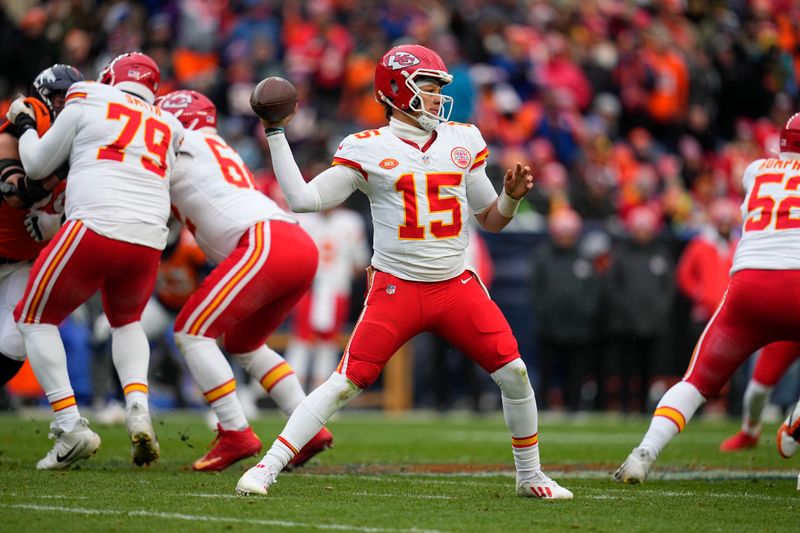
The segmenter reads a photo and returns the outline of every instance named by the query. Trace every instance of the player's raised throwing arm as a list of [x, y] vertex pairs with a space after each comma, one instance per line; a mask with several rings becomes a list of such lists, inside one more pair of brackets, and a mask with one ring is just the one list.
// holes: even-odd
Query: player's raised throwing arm
[[[315, 212], [334, 207], [340, 204], [356, 190], [359, 176], [358, 171], [342, 166], [335, 166], [327, 169], [306, 183], [295, 161], [290, 147], [281, 127], [273, 129], [265, 124], [267, 128], [267, 136], [274, 172], [290, 208], [295, 212]], [[281, 124], [289, 121], [285, 119]]]

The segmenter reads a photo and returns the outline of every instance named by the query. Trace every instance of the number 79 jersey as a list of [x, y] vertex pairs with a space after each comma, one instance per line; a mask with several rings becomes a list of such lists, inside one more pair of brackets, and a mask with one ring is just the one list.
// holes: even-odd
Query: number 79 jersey
[[734, 257], [731, 273], [744, 269], [787, 270], [800, 270], [800, 160], [786, 160], [770, 158], [755, 160], [745, 169], [743, 182], [746, 193], [742, 206], [743, 224], [743, 233]]
[[90, 229], [109, 238], [160, 249], [165, 248], [167, 233], [166, 223], [169, 215], [169, 182], [178, 147], [183, 137], [183, 127], [174, 116], [114, 87], [94, 82], [79, 82], [72, 85], [66, 95], [65, 110], [78, 117], [69, 161], [70, 167], [67, 183], [65, 212], [70, 220], [80, 219]]
[[297, 223], [297, 219], [284, 211], [272, 200], [256, 189], [252, 175], [236, 151], [212, 130], [205, 131], [187, 130], [172, 180], [171, 197], [174, 213], [194, 236], [197, 243], [209, 259], [218, 264], [234, 250], [245, 231], [258, 222], [274, 219]]
[[334, 157], [333, 164], [344, 165], [357, 170], [363, 179], [357, 185], [370, 199], [374, 229], [372, 266], [405, 280], [432, 282], [451, 279], [465, 270], [465, 252], [469, 239], [467, 220], [471, 212], [479, 212], [487, 208], [496, 196], [483, 167], [489, 151], [477, 128], [471, 124], [446, 123], [440, 125], [426, 145], [421, 147], [397, 137], [388, 126], [351, 135], [342, 142]]

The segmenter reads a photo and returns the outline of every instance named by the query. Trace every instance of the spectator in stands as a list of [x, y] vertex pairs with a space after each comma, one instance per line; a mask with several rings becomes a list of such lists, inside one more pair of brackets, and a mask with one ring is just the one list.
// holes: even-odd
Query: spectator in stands
[[602, 355], [592, 349], [592, 343], [597, 339], [601, 292], [600, 281], [595, 272], [592, 262], [581, 254], [578, 246], [582, 229], [582, 221], [577, 213], [567, 208], [551, 215], [549, 225], [550, 239], [538, 248], [533, 262], [530, 283], [533, 307], [537, 318], [538, 330], [537, 334], [542, 356], [541, 367], [545, 404], [550, 408], [561, 408], [565, 406], [571, 410], [593, 407], [593, 397], [584, 397], [582, 391], [590, 391], [592, 387], [587, 385], [594, 382], [596, 392], [596, 368]]
[[738, 206], [730, 200], [721, 198], [714, 201], [709, 210], [710, 224], [706, 225], [700, 234], [691, 240], [681, 256], [677, 266], [676, 277], [677, 285], [684, 295], [692, 302], [691, 317], [691, 340], [698, 339], [706, 324], [713, 314], [722, 299], [729, 280], [729, 273], [738, 240], [738, 232], [735, 231], [739, 218]]
[[645, 412], [652, 362], [656, 359], [659, 342], [666, 330], [674, 294], [673, 262], [669, 250], [655, 238], [659, 229], [658, 214], [647, 206], [638, 206], [631, 210], [626, 221], [629, 237], [615, 247], [607, 277], [607, 296], [608, 306], [606, 314], [609, 332], [613, 339], [607, 365], [608, 375], [605, 390], [606, 395], [624, 411]]

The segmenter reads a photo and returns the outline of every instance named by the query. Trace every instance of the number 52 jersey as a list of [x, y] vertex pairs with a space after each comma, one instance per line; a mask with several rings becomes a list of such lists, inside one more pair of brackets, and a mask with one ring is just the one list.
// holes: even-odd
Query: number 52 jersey
[[744, 269], [787, 270], [800, 270], [800, 160], [787, 160], [772, 158], [755, 160], [745, 169], [743, 182], [746, 193], [742, 206], [743, 224], [743, 233], [734, 257], [731, 273]]
[[346, 137], [335, 154], [333, 164], [349, 166], [362, 174], [357, 186], [369, 197], [374, 225], [374, 236], [372, 266], [405, 280], [433, 282], [451, 279], [465, 270], [465, 251], [469, 240], [467, 220], [471, 212], [481, 212], [495, 200], [496, 194], [484, 170], [488, 149], [478, 129], [470, 124], [444, 123], [437, 128], [426, 145], [420, 147], [395, 135], [389, 126], [357, 133]]

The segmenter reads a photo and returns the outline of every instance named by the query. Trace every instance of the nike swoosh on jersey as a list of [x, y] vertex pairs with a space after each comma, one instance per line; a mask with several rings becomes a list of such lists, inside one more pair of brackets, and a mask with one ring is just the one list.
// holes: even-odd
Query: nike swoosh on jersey
[[79, 444], [80, 443], [77, 443], [64, 455], [63, 456], [57, 453], [57, 454], [56, 458], [57, 462], [61, 463], [69, 459], [71, 456], [75, 451]]

